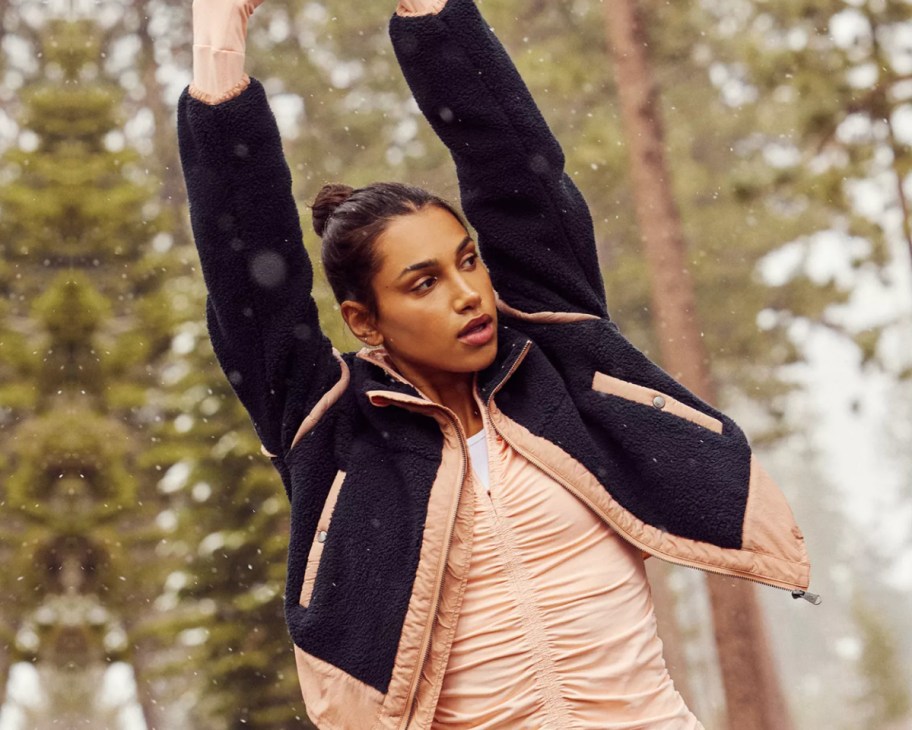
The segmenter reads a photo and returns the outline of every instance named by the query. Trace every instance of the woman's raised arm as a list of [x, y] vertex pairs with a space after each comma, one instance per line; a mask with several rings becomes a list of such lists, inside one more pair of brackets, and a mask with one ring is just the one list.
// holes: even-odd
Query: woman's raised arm
[[421, 111], [450, 152], [455, 161], [463, 209], [477, 232], [482, 256], [491, 273], [493, 285], [506, 304], [525, 313], [570, 312], [607, 317], [604, 287], [598, 264], [591, 215], [579, 190], [564, 170], [564, 155], [508, 54], [471, 0], [401, 0], [388, 26], [395, 54]]
[[181, 160], [189, 198], [191, 223], [207, 290], [206, 313], [208, 329], [215, 354], [232, 387], [247, 410], [267, 456], [285, 456], [303, 420], [327, 392], [347, 377], [347, 367], [319, 327], [317, 308], [312, 297], [313, 270], [303, 244], [297, 207], [292, 195], [290, 171], [284, 157], [279, 132], [262, 86], [243, 72], [247, 17], [262, 0], [194, 0], [194, 82], [182, 93], [178, 106], [178, 134]]

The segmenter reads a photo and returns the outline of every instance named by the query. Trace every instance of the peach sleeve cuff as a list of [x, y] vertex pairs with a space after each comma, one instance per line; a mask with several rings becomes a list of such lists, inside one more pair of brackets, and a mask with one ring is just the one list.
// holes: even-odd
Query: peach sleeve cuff
[[249, 83], [249, 78], [244, 71], [245, 54], [241, 52], [215, 49], [209, 46], [193, 44], [193, 79], [190, 85], [189, 94], [195, 98], [208, 104], [217, 104], [235, 97], [243, 91]]

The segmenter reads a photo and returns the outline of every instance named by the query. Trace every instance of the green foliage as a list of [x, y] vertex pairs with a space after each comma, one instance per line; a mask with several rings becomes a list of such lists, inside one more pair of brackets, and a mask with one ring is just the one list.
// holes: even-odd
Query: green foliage
[[151, 190], [138, 164], [138, 156], [133, 150], [111, 151], [108, 134], [119, 130], [118, 108], [124, 92], [109, 80], [100, 78], [95, 63], [99, 50], [97, 33], [88, 21], [52, 24], [45, 32], [55, 40], [44, 59], [44, 78], [29, 84], [22, 94], [22, 125], [37, 137], [36, 150], [12, 149], [5, 159], [5, 174], [16, 181], [1, 188], [0, 201], [4, 213], [0, 229], [4, 258], [10, 261], [40, 261], [50, 269], [68, 266], [91, 267], [97, 259], [137, 261], [143, 253], [123, 242], [141, 240], [155, 233], [154, 216], [142, 215], [143, 206], [148, 204]]
[[191, 726], [234, 728], [244, 726], [262, 728], [309, 727], [300, 696], [291, 643], [284, 623], [283, 600], [288, 524], [288, 504], [273, 467], [259, 452], [259, 443], [249, 425], [249, 419], [224, 378], [213, 373], [211, 349], [207, 341], [193, 352], [200, 369], [187, 372], [188, 393], [196, 390], [200, 372], [206, 372], [205, 397], [187, 399], [184, 414], [197, 423], [185, 437], [184, 453], [194, 461], [185, 485], [174, 494], [173, 503], [179, 511], [179, 535], [196, 547], [186, 563], [187, 579], [177, 595], [184, 604], [212, 608], [200, 611], [191, 626], [205, 631], [206, 641], [190, 649], [195, 665], [204, 669], [206, 680], [190, 718]]
[[[7, 567], [0, 579], [2, 595], [15, 597], [4, 604], [4, 618], [11, 628], [12, 660], [34, 661], [50, 698], [70, 691], [68, 702], [55, 705], [55, 720], [75, 724], [90, 723], [104, 710], [95, 707], [97, 683], [74, 682], [73, 672], [98, 677], [109, 662], [121, 658], [133, 663], [136, 676], [147, 678], [140, 656], [148, 656], [150, 641], [141, 626], [152, 619], [151, 603], [160, 593], [168, 565], [154, 556], [163, 533], [154, 521], [162, 503], [157, 490], [160, 465], [143, 465], [138, 457], [159, 428], [161, 389], [158, 374], [175, 322], [167, 301], [161, 294], [166, 259], [148, 252], [149, 238], [159, 229], [149, 183], [140, 170], [136, 151], [112, 148], [110, 140], [121, 133], [119, 108], [124, 91], [104, 75], [96, 62], [107, 41], [94, 21], [52, 21], [31, 30], [40, 67], [26, 81], [20, 96], [19, 124], [27, 133], [23, 146], [10, 149], [0, 164], [0, 242], [7, 266], [3, 273], [8, 305], [3, 311], [0, 368], [12, 377], [1, 432], [5, 479], [0, 487], [5, 514], [0, 551]], [[131, 402], [109, 400], [108, 393], [123, 393], [127, 387], [136, 395]], [[133, 344], [116, 362], [108, 355], [124, 342]]]
[[[855, 199], [856, 183], [876, 179], [903, 179], [912, 165], [912, 149], [898, 140], [889, 119], [906, 103], [902, 87], [909, 79], [896, 48], [891, 51], [883, 41], [893, 36], [894, 44], [909, 16], [898, 3], [768, 2], [744, 4], [736, 14], [723, 4], [707, 4], [707, 19], [726, 32], [712, 34], [712, 59], [721, 85], [737, 78], [751, 100], [730, 104], [729, 114], [745, 112], [753, 132], [741, 138], [739, 195], [777, 206], [779, 219], [792, 222], [783, 241], [796, 240], [810, 252], [813, 239], [807, 234], [828, 229], [842, 234], [845, 252], [833, 252], [832, 259], [845, 258], [855, 271], [883, 271], [899, 255], [906, 256], [895, 247], [910, 244], [909, 220], [905, 220], [902, 243], [888, 227], [887, 211], [899, 202], [887, 199], [881, 212], [862, 212]], [[811, 280], [803, 269], [796, 272], [771, 304], [780, 314], [783, 327], [798, 316], [824, 323], [857, 343], [864, 364], [882, 365], [879, 349], [881, 334], [902, 325], [900, 312], [883, 318], [868, 330], [858, 331], [842, 321], [835, 306], [849, 299], [850, 289], [843, 282]], [[858, 255], [849, 251], [852, 237], [865, 242], [866, 250]]]

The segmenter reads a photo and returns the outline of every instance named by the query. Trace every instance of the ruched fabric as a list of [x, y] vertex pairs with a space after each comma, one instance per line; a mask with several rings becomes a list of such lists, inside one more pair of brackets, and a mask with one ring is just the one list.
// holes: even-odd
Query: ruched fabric
[[703, 728], [674, 687], [664, 662], [642, 555], [571, 492], [509, 446], [486, 425], [490, 493], [472, 469], [475, 524], [470, 572], [432, 726], [439, 729], [581, 730], [690, 730]]

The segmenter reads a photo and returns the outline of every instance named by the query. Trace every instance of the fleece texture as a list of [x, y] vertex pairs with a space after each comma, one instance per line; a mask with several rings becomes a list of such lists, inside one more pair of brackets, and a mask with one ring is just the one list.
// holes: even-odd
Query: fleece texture
[[[444, 437], [436, 419], [398, 407], [381, 407], [368, 402], [368, 390], [388, 390], [420, 397], [416, 390], [351, 352], [341, 355], [351, 371], [349, 387], [305, 436], [291, 449], [298, 426], [340, 377], [340, 365], [320, 327], [312, 295], [312, 268], [303, 246], [299, 220], [277, 127], [261, 85], [255, 78], [238, 97], [211, 107], [183, 93], [178, 108], [180, 153], [190, 201], [191, 221], [207, 290], [206, 318], [216, 356], [280, 475], [292, 507], [285, 606], [290, 637], [302, 649], [386, 693], [417, 568], [430, 490], [441, 462]], [[420, 108], [455, 160], [463, 206], [498, 294], [510, 307], [525, 313], [564, 312], [591, 316], [557, 324], [500, 313], [497, 360], [477, 377], [484, 400], [493, 397], [503, 413], [537, 435], [550, 440], [587, 468], [622, 506], [644, 522], [675, 534], [725, 548], [740, 548], [752, 452], [744, 434], [732, 420], [690, 392], [633, 346], [609, 317], [588, 207], [565, 170], [562, 151], [505, 51], [471, 0], [449, 0], [438, 15], [391, 18], [389, 30], [395, 53]], [[592, 390], [597, 371], [663, 392], [723, 422], [722, 434], [653, 407]], [[345, 472], [308, 607], [298, 605], [307, 557], [329, 488], [339, 470]], [[529, 341], [532, 348], [513, 372], [512, 364]]]

